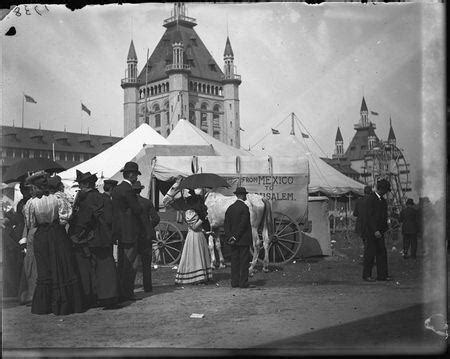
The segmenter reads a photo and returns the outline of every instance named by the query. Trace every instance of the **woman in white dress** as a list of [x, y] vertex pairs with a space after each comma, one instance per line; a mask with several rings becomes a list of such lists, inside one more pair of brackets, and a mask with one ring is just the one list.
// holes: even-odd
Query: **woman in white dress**
[[188, 226], [188, 230], [176, 276], [175, 281], [176, 284], [195, 284], [206, 283], [212, 280], [212, 273], [210, 257], [207, 241], [204, 235], [202, 226], [203, 222], [192, 208], [185, 211], [185, 219]]

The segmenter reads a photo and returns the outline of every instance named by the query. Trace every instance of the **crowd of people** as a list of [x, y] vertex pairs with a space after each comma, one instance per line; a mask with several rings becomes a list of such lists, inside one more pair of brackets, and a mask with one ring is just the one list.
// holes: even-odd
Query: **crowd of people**
[[[16, 243], [22, 250], [20, 255], [9, 257], [10, 263], [14, 262], [18, 275], [13, 279], [17, 284], [17, 295], [21, 304], [31, 306], [32, 314], [47, 314], [64, 315], [84, 311], [94, 307], [109, 309], [121, 308], [125, 302], [139, 300], [134, 293], [138, 264], [142, 263], [144, 292], [152, 292], [151, 264], [152, 260], [152, 245], [160, 218], [151, 201], [139, 195], [144, 187], [138, 180], [140, 172], [136, 162], [127, 162], [121, 171], [123, 175], [123, 181], [103, 180], [103, 194], [96, 189], [97, 175], [89, 172], [84, 173], [77, 170], [76, 179], [79, 189], [73, 201], [66, 194], [60, 176], [50, 176], [42, 170], [27, 177], [20, 187], [23, 197], [17, 205], [16, 211], [9, 211], [4, 233], [8, 236], [9, 243]], [[183, 209], [188, 230], [175, 280], [176, 285], [212, 283], [211, 261], [206, 238], [210, 231], [206, 207], [201, 196], [190, 190], [188, 197], [183, 198]], [[245, 188], [239, 187], [235, 192], [238, 199], [227, 211], [225, 222], [225, 236], [232, 239], [231, 268], [231, 286], [248, 288], [248, 266], [250, 259], [249, 249], [251, 241], [250, 213], [244, 202], [247, 194]], [[117, 264], [113, 254], [113, 247], [117, 243]]]

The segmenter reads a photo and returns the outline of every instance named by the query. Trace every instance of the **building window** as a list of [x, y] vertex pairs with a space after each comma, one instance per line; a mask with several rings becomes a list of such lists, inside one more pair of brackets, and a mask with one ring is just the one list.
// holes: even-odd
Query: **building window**
[[6, 150], [6, 156], [9, 157], [13, 157], [13, 150], [9, 148]]
[[203, 131], [207, 133], [208, 129], [207, 116], [208, 105], [206, 103], [202, 103], [201, 108], [201, 122], [200, 126]]
[[34, 158], [34, 152], [35, 151], [31, 150], [30, 149], [29, 158]]
[[215, 105], [213, 108], [213, 137], [217, 139], [221, 138], [220, 137], [220, 114], [219, 116], [220, 109], [219, 105]]
[[193, 104], [191, 102], [189, 105], [189, 122], [190, 122], [194, 125], [196, 125], [195, 113], [195, 109]]
[[80, 157], [79, 153], [75, 153], [73, 156], [74, 161], [80, 161]]
[[169, 108], [169, 104], [170, 103], [166, 102], [164, 104], [165, 115], [166, 119], [166, 123], [169, 124], [170, 122]]
[[153, 111], [155, 114], [155, 127], [160, 127], [161, 125], [161, 114], [159, 113], [160, 109], [160, 108], [158, 104], [155, 104], [153, 107]]

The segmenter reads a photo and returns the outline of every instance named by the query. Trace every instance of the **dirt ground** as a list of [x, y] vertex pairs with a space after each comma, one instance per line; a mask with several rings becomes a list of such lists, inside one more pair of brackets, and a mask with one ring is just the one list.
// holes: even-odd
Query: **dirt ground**
[[[389, 271], [395, 281], [369, 283], [361, 280], [360, 243], [356, 237], [346, 238], [338, 234], [332, 237], [336, 241], [333, 256], [295, 261], [266, 273], [258, 271], [250, 282], [257, 287], [248, 289], [230, 288], [230, 268], [214, 271], [214, 283], [209, 285], [178, 287], [174, 285], [175, 268], [160, 268], [153, 270], [154, 291], [150, 294], [142, 292], [139, 274], [135, 293], [142, 299], [117, 310], [92, 309], [86, 312], [63, 317], [31, 315], [30, 308], [11, 302], [3, 303], [3, 356], [45, 355], [118, 356], [144, 355], [149, 356], [201, 356], [239, 354], [248, 355], [370, 354], [400, 354], [441, 353], [446, 350], [446, 340], [425, 327], [424, 320], [434, 314], [447, 309], [441, 298], [430, 296], [425, 290], [423, 271], [431, 256], [421, 249], [418, 260], [404, 260], [399, 252], [399, 243], [388, 243]], [[189, 317], [193, 313], [201, 313], [205, 316], [200, 319]]]

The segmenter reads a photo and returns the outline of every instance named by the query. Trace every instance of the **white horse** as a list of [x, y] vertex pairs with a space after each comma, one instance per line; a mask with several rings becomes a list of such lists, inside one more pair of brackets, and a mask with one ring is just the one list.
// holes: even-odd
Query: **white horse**
[[[259, 195], [249, 193], [245, 202], [249, 208], [253, 242], [253, 258], [249, 270], [249, 274], [253, 275], [261, 244], [261, 241], [258, 235], [258, 228], [262, 227], [263, 247], [265, 251], [263, 263], [263, 271], [268, 273], [270, 233], [273, 231], [273, 224], [271, 203]], [[219, 228], [223, 228], [226, 209], [237, 200], [236, 196], [228, 196], [212, 191], [208, 191], [205, 195], [205, 203], [208, 213], [207, 217], [210, 223], [211, 229], [208, 238], [208, 246], [210, 251], [212, 268], [215, 268], [216, 260], [214, 246], [217, 249], [220, 263], [219, 268], [225, 268], [224, 258], [222, 253], [220, 239], [218, 233]], [[174, 185], [171, 187], [163, 199], [164, 207], [172, 204], [180, 194], [179, 185], [182, 178], [178, 178]]]

